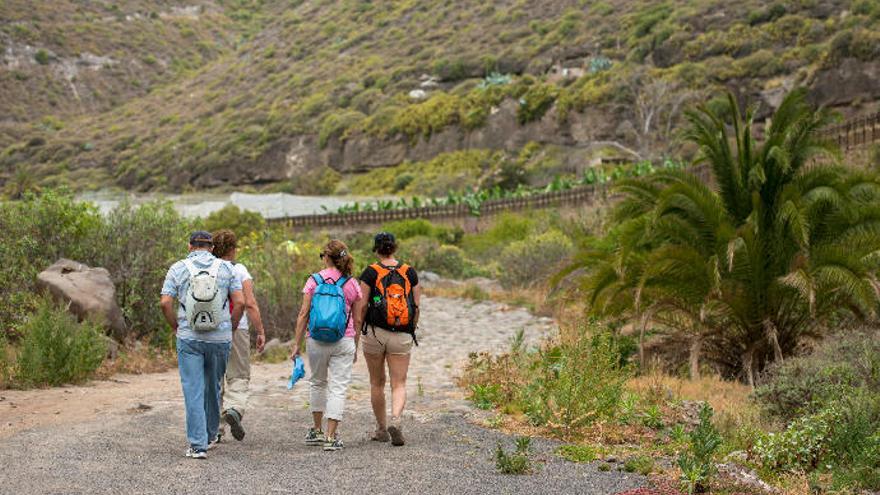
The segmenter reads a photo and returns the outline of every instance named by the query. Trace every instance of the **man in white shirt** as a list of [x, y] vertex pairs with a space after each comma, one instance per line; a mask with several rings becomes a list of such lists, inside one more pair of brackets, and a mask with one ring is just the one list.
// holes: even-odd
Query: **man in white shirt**
[[223, 404], [222, 418], [230, 427], [231, 433], [236, 440], [243, 440], [245, 433], [242, 424], [242, 419], [247, 407], [249, 396], [250, 362], [250, 343], [249, 328], [252, 324], [257, 333], [256, 342], [257, 351], [262, 353], [265, 343], [265, 333], [258, 305], [254, 293], [253, 279], [245, 265], [236, 262], [237, 248], [237, 239], [232, 231], [224, 229], [213, 233], [213, 252], [215, 256], [231, 263], [236, 280], [241, 284], [244, 297], [244, 313], [238, 326], [232, 337], [232, 346], [226, 371], [226, 378], [222, 396]]

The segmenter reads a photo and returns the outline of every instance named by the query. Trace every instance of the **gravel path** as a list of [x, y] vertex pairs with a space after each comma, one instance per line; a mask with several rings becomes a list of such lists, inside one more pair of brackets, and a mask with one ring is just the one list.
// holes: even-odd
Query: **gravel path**
[[[368, 441], [367, 434], [373, 426], [369, 405], [366, 370], [361, 358], [355, 367], [349, 405], [341, 432], [347, 448], [331, 454], [302, 444], [301, 439], [310, 422], [305, 382], [287, 392], [288, 363], [253, 366], [251, 410], [245, 417], [247, 436], [243, 442], [228, 441], [211, 452], [207, 462], [183, 458], [185, 447], [182, 399], [175, 371], [141, 377], [119, 377], [118, 381], [40, 391], [4, 392], [0, 407], [5, 432], [0, 429], [0, 493], [230, 493], [397, 493], [406, 494], [549, 493], [611, 494], [644, 485], [644, 478], [631, 474], [598, 471], [595, 465], [572, 464], [552, 454], [558, 443], [537, 438], [532, 441], [536, 472], [522, 477], [497, 474], [492, 454], [498, 441], [512, 448], [513, 438], [473, 424], [484, 412], [472, 409], [452, 381], [471, 352], [505, 350], [517, 328], [526, 329], [526, 341], [535, 341], [553, 329], [552, 322], [496, 303], [471, 303], [433, 297], [425, 301], [420, 345], [414, 353], [409, 382], [410, 405], [405, 427], [408, 443], [402, 449]], [[46, 399], [58, 396], [58, 403], [48, 408]]]

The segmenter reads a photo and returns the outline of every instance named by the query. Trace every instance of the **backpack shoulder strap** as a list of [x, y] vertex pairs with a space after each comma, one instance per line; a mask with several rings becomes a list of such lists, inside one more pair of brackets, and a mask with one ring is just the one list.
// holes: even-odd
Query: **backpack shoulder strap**
[[311, 276], [315, 281], [317, 285], [321, 285], [325, 283], [325, 282], [324, 278], [319, 274], [321, 273], [315, 273]]
[[195, 266], [189, 258], [183, 260], [183, 264], [184, 266], [187, 270], [190, 276], [190, 278], [194, 277], [199, 271]]
[[212, 264], [208, 270], [208, 274], [213, 278], [217, 278], [219, 270], [223, 263], [223, 259], [215, 258]]
[[343, 275], [343, 276], [338, 279], [335, 284], [336, 285], [341, 288], [352, 278]]

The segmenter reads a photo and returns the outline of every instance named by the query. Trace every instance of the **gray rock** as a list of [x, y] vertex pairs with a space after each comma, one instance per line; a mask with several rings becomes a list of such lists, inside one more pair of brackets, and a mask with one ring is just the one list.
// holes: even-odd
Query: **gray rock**
[[100, 322], [110, 329], [114, 338], [120, 341], [125, 338], [127, 327], [121, 311], [115, 300], [115, 286], [105, 268], [93, 268], [81, 263], [66, 259], [60, 259], [37, 276], [37, 285], [51, 294], [53, 298], [67, 304], [70, 311], [81, 321], [89, 319]]
[[419, 273], [419, 283], [432, 284], [439, 282], [441, 278], [438, 274], [428, 271], [423, 272]]

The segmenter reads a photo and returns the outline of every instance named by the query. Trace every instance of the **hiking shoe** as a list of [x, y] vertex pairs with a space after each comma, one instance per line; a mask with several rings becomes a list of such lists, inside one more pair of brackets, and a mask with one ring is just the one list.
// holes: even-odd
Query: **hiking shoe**
[[325, 441], [323, 445], [323, 451], [334, 451], [341, 450], [344, 446], [342, 441], [338, 437], [332, 438], [334, 437], [328, 437]]
[[213, 440], [209, 440], [207, 448], [207, 450], [210, 450], [218, 446], [221, 442], [221, 436], [218, 432], [218, 434]]
[[189, 458], [198, 459], [207, 459], [207, 454], [206, 450], [199, 449], [195, 449], [191, 447], [186, 451], [185, 456]]
[[388, 433], [390, 436], [392, 446], [404, 446], [405, 442], [404, 436], [402, 432], [402, 428], [399, 424], [397, 425], [393, 425], [388, 427]]
[[241, 416], [235, 409], [228, 409], [224, 415], [226, 423], [230, 426], [232, 436], [238, 441], [241, 441], [246, 435], [241, 423]]
[[370, 436], [371, 441], [384, 442], [390, 442], [390, 436], [387, 430], [377, 430]]
[[305, 444], [309, 446], [319, 446], [324, 445], [325, 441], [325, 437], [323, 431], [315, 428], [310, 428], [308, 433], [305, 439]]

